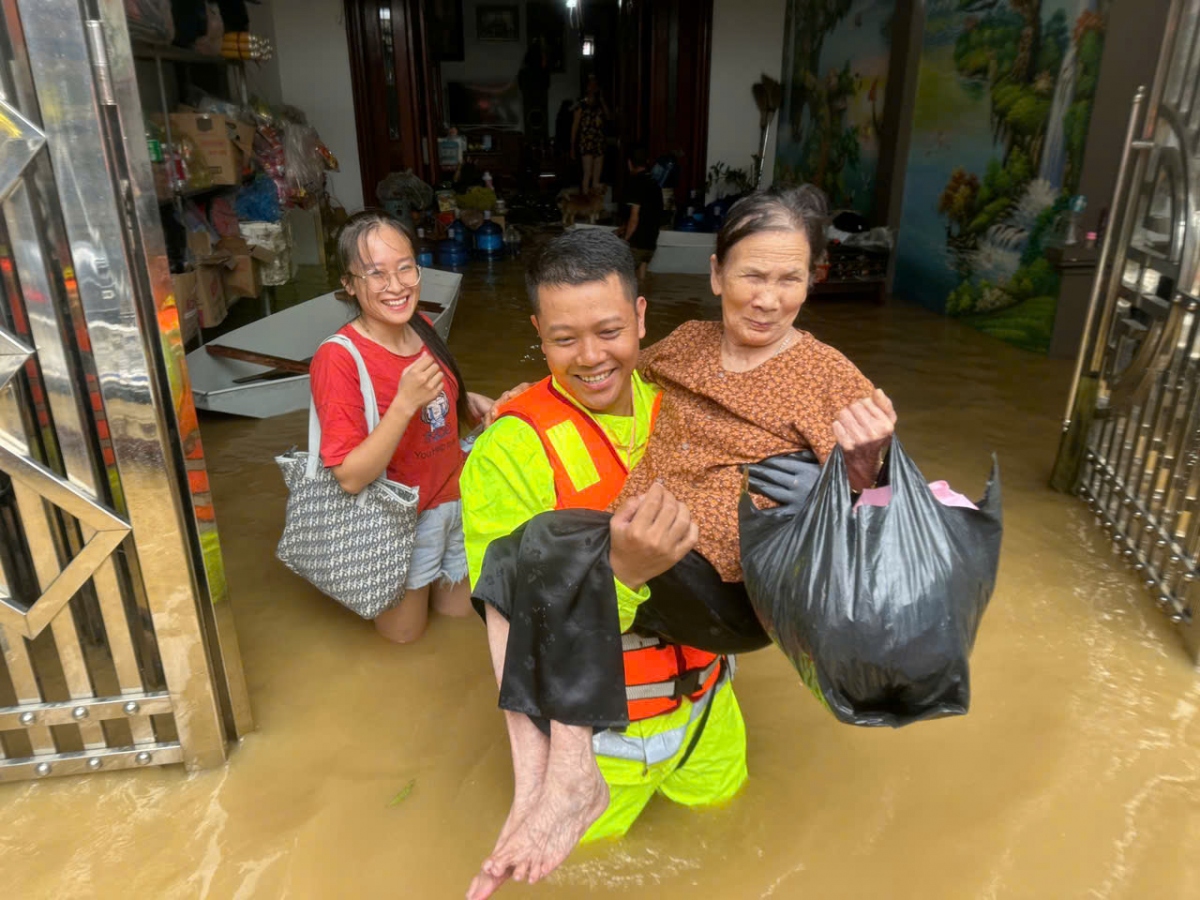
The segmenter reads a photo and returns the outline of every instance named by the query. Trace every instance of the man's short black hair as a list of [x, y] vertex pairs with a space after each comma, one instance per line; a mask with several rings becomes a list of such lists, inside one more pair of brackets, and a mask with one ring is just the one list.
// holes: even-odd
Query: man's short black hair
[[647, 168], [649, 165], [650, 157], [647, 148], [643, 145], [635, 145], [629, 151], [628, 158], [632, 165], [638, 168]]
[[595, 228], [584, 228], [566, 232], [550, 240], [532, 260], [526, 271], [526, 285], [531, 306], [535, 315], [539, 313], [538, 289], [542, 286], [572, 286], [606, 281], [610, 275], [617, 274], [631, 304], [636, 301], [638, 294], [634, 259], [628, 245], [614, 234], [606, 230]]

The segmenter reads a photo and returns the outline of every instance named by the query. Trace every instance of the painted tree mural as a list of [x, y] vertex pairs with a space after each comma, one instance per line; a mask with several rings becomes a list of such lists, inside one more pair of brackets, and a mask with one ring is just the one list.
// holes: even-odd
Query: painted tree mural
[[877, 135], [882, 113], [894, 0], [790, 0], [787, 13], [784, 71], [784, 98], [774, 177], [782, 182], [810, 182], [824, 188], [835, 207], [850, 207], [869, 214], [874, 198], [874, 172], [878, 154]]
[[[1048, 347], [1059, 287], [1058, 275], [1044, 257], [1045, 246], [1078, 188], [1089, 121], [1103, 47], [1106, 0], [932, 0], [921, 77], [927, 94], [919, 97], [917, 119], [922, 119], [921, 102], [963, 104], [962, 122], [979, 120], [972, 110], [986, 103], [991, 150], [979, 153], [980, 136], [962, 131], [936, 131], [915, 137], [909, 166], [918, 173], [906, 190], [905, 219], [910, 220], [909, 203], [929, 203], [919, 195], [937, 171], [940, 159], [974, 158], [943, 167], [935, 208], [944, 230], [944, 263], [954, 275], [948, 295], [926, 296], [932, 262], [911, 258], [918, 250], [901, 229], [901, 266], [909, 253], [906, 275], [897, 279], [923, 303], [964, 318], [982, 330], [1036, 351]], [[920, 151], [932, 160], [921, 168]]]

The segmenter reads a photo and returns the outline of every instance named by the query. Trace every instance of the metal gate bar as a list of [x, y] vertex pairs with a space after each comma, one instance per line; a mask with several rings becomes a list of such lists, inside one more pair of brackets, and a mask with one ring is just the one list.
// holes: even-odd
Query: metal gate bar
[[202, 486], [207, 478], [186, 378], [121, 0], [98, 0], [93, 19], [80, 0], [0, 0], [0, 527], [0, 781], [180, 762], [196, 768], [223, 762], [229, 742], [252, 727], [212, 516], [199, 519], [189, 476]]
[[[95, 30], [107, 34], [107, 70], [115, 105], [111, 108], [122, 138], [121, 149], [128, 164], [129, 186], [127, 205], [131, 214], [131, 246], [148, 263], [134, 273], [143, 281], [142, 296], [153, 311], [172, 305], [170, 276], [151, 166], [145, 141], [143, 102], [139, 96], [133, 55], [126, 25], [123, 0], [97, 0], [101, 20]], [[206, 487], [192, 489], [192, 502], [184, 504], [200, 593], [212, 601], [200, 605], [201, 619], [211, 654], [225, 726], [230, 733], [245, 734], [254, 728], [232, 609], [229, 601], [211, 496]], [[184, 361], [183, 346], [177, 320], [171, 335], [170, 359], [163, 352], [163, 343], [156, 344], [160, 386], [177, 379], [190, 416], [174, 416], [170, 426], [187, 452], [181, 485], [200, 475], [197, 481], [207, 484], [206, 466]], [[249, 104], [248, 89], [240, 67], [228, 71], [240, 102]], [[168, 414], [174, 412], [169, 402], [163, 408]]]
[[[1091, 507], [1116, 548], [1131, 565], [1160, 606], [1180, 627], [1189, 650], [1200, 660], [1200, 622], [1194, 621], [1196, 582], [1200, 569], [1200, 224], [1200, 0], [1173, 0], [1154, 83], [1147, 97], [1141, 88], [1135, 98], [1113, 205], [1114, 234], [1105, 237], [1056, 469], [1056, 485], [1073, 488]], [[1145, 97], [1145, 115], [1138, 139], [1134, 138]]]

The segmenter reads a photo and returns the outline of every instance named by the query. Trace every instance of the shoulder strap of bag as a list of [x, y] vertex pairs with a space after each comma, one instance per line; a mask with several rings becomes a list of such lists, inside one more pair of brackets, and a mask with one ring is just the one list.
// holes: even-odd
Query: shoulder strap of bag
[[[329, 343], [338, 344], [347, 350], [355, 361], [363, 401], [368, 433], [372, 432], [378, 425], [380, 420], [377, 402], [372, 383], [361, 355], [351, 340], [344, 335], [336, 334], [323, 341], [322, 345]], [[321, 430], [314, 403], [310, 395], [308, 450], [306, 474], [310, 479], [316, 476], [320, 462]]]

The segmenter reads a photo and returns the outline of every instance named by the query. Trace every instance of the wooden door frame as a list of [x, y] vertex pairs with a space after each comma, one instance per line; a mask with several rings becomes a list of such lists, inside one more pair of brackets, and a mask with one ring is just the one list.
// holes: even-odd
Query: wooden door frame
[[[687, 147], [687, 156], [680, 161], [680, 173], [676, 193], [677, 202], [686, 202], [686, 193], [693, 188], [703, 188], [707, 168], [712, 42], [713, 0], [671, 0], [665, 3], [651, 0], [625, 0], [618, 26], [623, 36], [628, 28], [634, 32], [635, 52], [623, 61], [621, 100], [632, 104], [632, 108], [622, 110], [622, 155], [634, 144], [645, 145], [652, 155]], [[678, 104], [680, 76], [689, 76], [695, 113], [686, 134], [669, 137], [672, 99], [670, 85], [676, 84], [675, 102]], [[678, 47], [673, 59], [670, 43], [670, 20], [658, 18], [670, 10], [685, 10], [696, 18], [697, 41]], [[674, 83], [670, 76], [674, 65]]]
[[[408, 167], [427, 181], [434, 177], [436, 169], [436, 127], [434, 121], [435, 101], [430, 92], [431, 79], [438, 72], [427, 51], [424, 3], [419, 0], [344, 0], [344, 8], [354, 104], [355, 122], [364, 204], [373, 206], [377, 182], [391, 169]], [[383, 38], [378, 11], [385, 5], [390, 9], [396, 86], [398, 139], [380, 142], [376, 119], [381, 112], [375, 102], [383, 90]]]
[[[431, 184], [437, 181], [436, 144], [440, 119], [440, 71], [428, 48], [424, 0], [344, 0], [364, 203], [374, 203], [376, 183], [390, 168], [409, 167]], [[703, 187], [707, 166], [712, 39], [713, 0], [669, 0], [665, 4], [644, 0], [626, 0], [620, 16], [629, 16], [636, 31], [637, 52], [620, 63], [634, 80], [633, 109], [624, 110], [618, 173], [624, 174], [624, 156], [632, 144], [643, 144], [654, 154], [683, 148], [688, 153], [680, 163], [679, 192]], [[375, 100], [382, 90], [382, 42], [378, 12], [381, 3], [390, 4], [400, 136], [396, 141], [380, 141]], [[673, 56], [668, 41], [655, 40], [670, 31], [655, 16], [692, 15], [696, 41], [679, 43]], [[670, 85], [676, 85], [675, 103], [684, 92], [691, 98], [693, 115], [685, 133], [667, 139], [674, 118]]]

